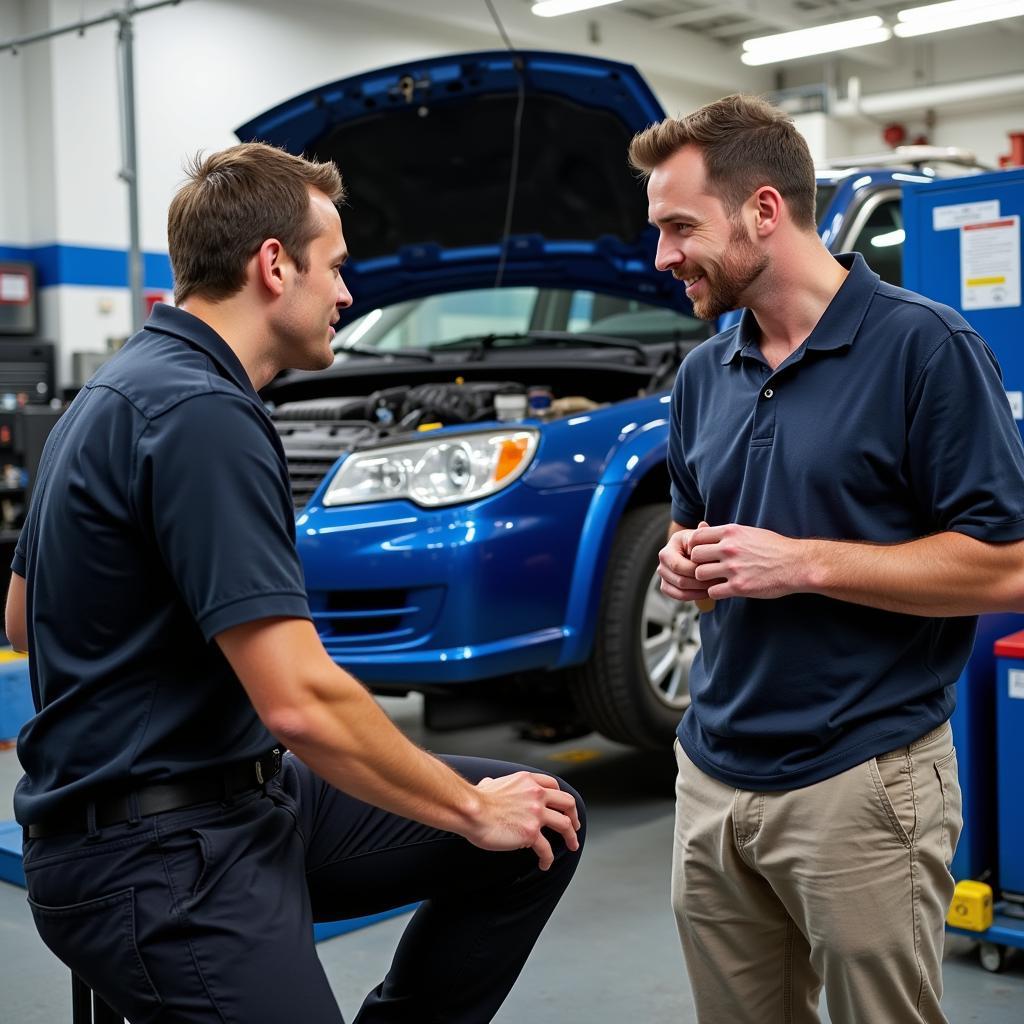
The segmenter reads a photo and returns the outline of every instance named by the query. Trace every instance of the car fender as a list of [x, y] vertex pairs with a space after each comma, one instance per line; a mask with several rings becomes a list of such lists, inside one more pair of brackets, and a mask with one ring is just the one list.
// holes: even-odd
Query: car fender
[[[652, 472], [659, 472], [665, 461], [668, 436], [667, 404], [664, 418], [653, 418], [633, 429], [607, 462], [603, 475], [596, 488], [584, 521], [576, 554], [566, 618], [566, 640], [557, 667], [562, 668], [585, 661], [592, 647], [606, 569], [613, 539], [623, 516], [642, 480]], [[666, 487], [665, 500], [670, 500]]]

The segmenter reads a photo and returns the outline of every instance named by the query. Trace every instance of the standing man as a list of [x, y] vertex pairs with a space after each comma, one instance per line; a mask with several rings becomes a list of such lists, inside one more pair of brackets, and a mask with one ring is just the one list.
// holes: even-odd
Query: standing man
[[714, 603], [702, 618], [702, 649], [691, 676], [692, 704], [679, 726], [673, 900], [699, 1019], [709, 1023], [814, 1022], [822, 983], [833, 1024], [941, 1022], [943, 920], [954, 889], [949, 867], [961, 826], [960, 795], [948, 721], [980, 612], [1024, 610], [1024, 453], [992, 352], [956, 311], [880, 281], [857, 253], [832, 257], [815, 232], [815, 173], [806, 144], [785, 115], [758, 98], [732, 96], [638, 134], [630, 149], [631, 163], [648, 177], [649, 216], [660, 232], [656, 266], [682, 281], [698, 315], [708, 319], [745, 306], [740, 324], [702, 345], [683, 363], [673, 392], [669, 460], [674, 523], [658, 569], [666, 596]]
[[284, 368], [320, 369], [332, 363], [333, 322], [352, 301], [340, 274], [347, 255], [337, 207], [345, 194], [336, 168], [249, 143], [196, 162], [170, 207], [168, 236], [178, 308], [158, 306], [142, 331], [83, 389], [50, 435], [15, 558], [6, 629], [16, 648], [30, 650], [36, 714], [18, 738], [24, 774], [15, 796], [15, 811], [25, 830], [24, 864], [33, 916], [45, 943], [132, 1024], [153, 1021], [336, 1024], [342, 1020], [313, 945], [312, 922], [362, 915], [420, 900], [385, 980], [366, 999], [356, 1021], [479, 1024], [492, 1019], [576, 868], [583, 804], [554, 778], [478, 758], [434, 758], [405, 739], [356, 680], [329, 660], [312, 625], [294, 542], [293, 511], [282, 446], [256, 392]]

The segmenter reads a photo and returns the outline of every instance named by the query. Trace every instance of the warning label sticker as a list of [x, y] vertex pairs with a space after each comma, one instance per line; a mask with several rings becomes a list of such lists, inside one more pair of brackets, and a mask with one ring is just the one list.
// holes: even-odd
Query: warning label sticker
[[935, 231], [956, 229], [964, 224], [997, 219], [1000, 215], [1000, 205], [998, 200], [944, 206], [933, 208], [933, 227]]
[[960, 229], [961, 285], [961, 308], [965, 310], [1021, 306], [1021, 270], [1020, 217], [1016, 215], [997, 220], [963, 225]]
[[1008, 694], [1010, 698], [1019, 699], [1024, 699], [1024, 671], [1018, 670], [1010, 670], [1008, 673]]

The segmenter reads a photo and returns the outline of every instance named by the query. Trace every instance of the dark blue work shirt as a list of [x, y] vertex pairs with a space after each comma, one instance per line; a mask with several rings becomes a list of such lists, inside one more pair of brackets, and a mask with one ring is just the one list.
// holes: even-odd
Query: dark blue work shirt
[[12, 569], [26, 578], [32, 688], [38, 713], [20, 732], [17, 751], [26, 773], [15, 794], [17, 820], [27, 824], [98, 793], [109, 796], [137, 785], [260, 755], [275, 745], [212, 637], [230, 627], [269, 616], [310, 617], [301, 567], [294, 546], [294, 514], [283, 451], [275, 430], [235, 353], [210, 327], [183, 310], [158, 305], [146, 325], [80, 392], [49, 436]]
[[[894, 544], [949, 530], [991, 543], [1024, 539], [1024, 452], [993, 353], [957, 312], [881, 281], [857, 255], [838, 258], [850, 272], [808, 339], [773, 372], [760, 353], [758, 324], [748, 310], [738, 325], [698, 347], [682, 364], [672, 397], [669, 459], [674, 520], [685, 526], [736, 522], [793, 537]], [[678, 729], [680, 744], [698, 767], [727, 784], [754, 792], [796, 788], [825, 779], [890, 749], [913, 741], [948, 718], [955, 703], [955, 683], [971, 652], [977, 617], [927, 618], [889, 612], [816, 595], [798, 594], [775, 600], [726, 598], [701, 619], [702, 648], [690, 674], [692, 702]]]

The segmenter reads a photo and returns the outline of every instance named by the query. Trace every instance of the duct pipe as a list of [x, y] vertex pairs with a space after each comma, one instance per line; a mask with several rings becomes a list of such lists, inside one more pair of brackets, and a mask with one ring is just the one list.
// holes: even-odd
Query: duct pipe
[[1012, 74], [985, 79], [913, 88], [886, 93], [863, 95], [860, 91], [858, 79], [850, 79], [847, 89], [849, 99], [836, 99], [830, 110], [830, 115], [840, 119], [849, 119], [861, 116], [885, 116], [911, 112], [923, 109], [954, 107], [959, 104], [994, 98], [1005, 98], [1020, 94], [1024, 99], [1024, 74]]

